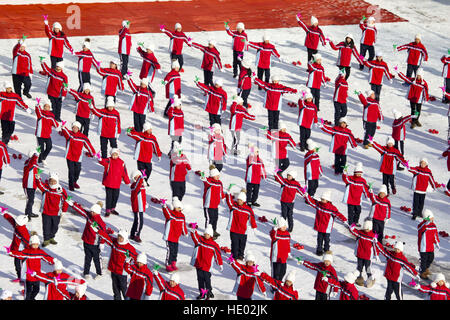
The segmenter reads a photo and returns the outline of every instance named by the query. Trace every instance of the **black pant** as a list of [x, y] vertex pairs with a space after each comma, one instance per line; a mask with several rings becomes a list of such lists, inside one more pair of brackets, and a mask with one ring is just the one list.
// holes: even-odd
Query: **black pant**
[[16, 274], [18, 279], [20, 279], [21, 275], [21, 273], [22, 261], [20, 259], [16, 258], [14, 258], [14, 262]]
[[329, 251], [330, 243], [330, 233], [326, 233], [318, 232], [317, 239], [317, 249], [316, 249], [318, 253], [322, 253], [328, 251]]
[[307, 183], [307, 191], [309, 195], [313, 197], [314, 196], [319, 185], [319, 180], [317, 179], [313, 179], [315, 180], [308, 180]]
[[260, 184], [247, 183], [246, 186], [247, 194], [246, 192], [247, 199], [247, 203], [252, 204], [256, 203], [257, 199], [258, 199]]
[[13, 135], [15, 126], [15, 121], [3, 120], [1, 120], [2, 134], [2, 141], [4, 144], [8, 144], [12, 135]]
[[30, 281], [26, 280], [25, 287], [25, 300], [35, 300], [35, 298], [39, 292], [40, 288], [40, 281]]
[[387, 187], [388, 195], [390, 192], [390, 188], [391, 186], [392, 190], [396, 189], [395, 184], [395, 177], [396, 176], [383, 173], [383, 185], [384, 183]]
[[434, 260], [434, 252], [420, 252], [420, 271], [421, 273], [426, 271], [431, 265]]
[[43, 138], [37, 137], [37, 141], [41, 151], [38, 158], [38, 162], [42, 162], [43, 159], [44, 161], [47, 157], [52, 148], [52, 142], [51, 138]]
[[328, 295], [325, 293], [321, 293], [323, 292], [316, 291], [315, 300], [328, 300]]
[[375, 133], [376, 133], [377, 123], [375, 122], [369, 122], [365, 121], [364, 124], [365, 133], [364, 136], [364, 140], [363, 144], [366, 145], [370, 144], [369, 143], [369, 136], [374, 137]]
[[22, 96], [22, 84], [23, 86], [23, 94], [28, 94], [30, 90], [32, 84], [31, 82], [31, 78], [28, 76], [13, 74], [12, 77], [14, 88], [15, 93], [19, 95], [20, 96]]
[[66, 159], [68, 168], [68, 175], [69, 187], [74, 187], [74, 186], [77, 182], [79, 178], [81, 170], [81, 162], [77, 162]]
[[411, 78], [413, 73], [414, 73], [414, 76], [416, 76], [418, 68], [419, 68], [419, 66], [415, 66], [410, 64], [407, 65], [407, 70], [406, 77]]
[[55, 120], [59, 122], [61, 122], [61, 117], [62, 101], [62, 97], [56, 97], [48, 96], [52, 106], [52, 111], [55, 117]]
[[208, 291], [208, 293], [212, 291], [211, 282], [211, 273], [207, 271], [202, 270], [198, 268], [196, 269], [197, 275], [198, 287], [200, 292], [202, 291], [199, 289], [207, 289]]
[[174, 197], [178, 197], [178, 198], [181, 202], [186, 192], [186, 182], [184, 181], [171, 181], [170, 184], [172, 191], [172, 198]]
[[[257, 67], [257, 75], [258, 79], [259, 79], [266, 82], [270, 82], [270, 68], [265, 69]], [[263, 90], [259, 87], [258, 88], [259, 90]], [[263, 75], [265, 79], [264, 81], [263, 79]]]
[[348, 224], [351, 225], [354, 223], [357, 224], [359, 221], [359, 219], [361, 211], [361, 205], [352, 205], [348, 204]]
[[[366, 45], [361, 43], [360, 46], [360, 54], [364, 59], [367, 51], [369, 52], [369, 56], [368, 61], [370, 61], [374, 59], [375, 57], [375, 50], [373, 45]], [[364, 69], [364, 65], [361, 65], [360, 63], [360, 69], [362, 70]]]
[[167, 103], [163, 114], [164, 114], [165, 117], [168, 117], [168, 111], [170, 107], [172, 104], [171, 98], [170, 97]]
[[206, 221], [205, 224], [205, 229], [209, 223], [210, 224], [211, 224], [214, 231], [216, 231], [217, 227], [218, 215], [218, 209], [210, 208], [204, 208], [204, 213]]
[[347, 104], [345, 103], [340, 103], [335, 101], [334, 104], [334, 111], [335, 109], [334, 117], [334, 121], [336, 126], [339, 125], [339, 119], [346, 116], [347, 114]]
[[242, 56], [243, 58], [243, 52], [241, 51], [237, 51], [233, 50], [233, 75], [234, 77], [238, 75], [238, 65], [239, 67], [241, 66], [241, 62], [238, 58], [238, 56]]
[[[450, 94], [450, 78], [446, 78], [445, 81], [445, 92], [449, 94]], [[449, 101], [449, 99], [444, 95], [443, 103], [444, 101], [444, 103], [448, 103]]]
[[115, 209], [119, 197], [120, 191], [120, 189], [118, 188], [113, 188], [105, 187], [106, 195], [106, 211], [108, 211], [114, 209]]
[[85, 242], [83, 242], [83, 246], [85, 255], [84, 262], [84, 268], [83, 275], [88, 275], [90, 272], [90, 268], [92, 260], [93, 260], [96, 271], [96, 274], [100, 275], [102, 274], [102, 270], [100, 260], [100, 250], [99, 245], [92, 245]]
[[101, 153], [101, 157], [103, 158], [107, 158], [108, 153], [107, 151], [108, 145], [108, 141], [112, 149], [113, 148], [117, 148], [117, 139], [115, 138], [108, 138], [100, 136]]
[[318, 111], [320, 110], [320, 89], [314, 88], [310, 88], [311, 93], [313, 96], [313, 101], [316, 106]]
[[51, 68], [53, 69], [57, 68], [56, 67], [57, 62], [63, 61], [63, 58], [58, 57], [50, 56], [51, 62]]
[[246, 248], [247, 235], [243, 234], [240, 234], [233, 232], [230, 231], [231, 247], [231, 253], [235, 259], [242, 259], [244, 258], [245, 246]]
[[222, 161], [216, 160], [214, 161], [212, 161], [212, 163], [216, 168], [219, 172], [221, 172], [223, 168], [223, 164]]
[[394, 147], [399, 150], [400, 150], [401, 154], [404, 155], [404, 140], [399, 140], [401, 141], [395, 140], [395, 142]]
[[289, 167], [290, 163], [289, 158], [284, 158], [286, 159], [280, 159], [276, 160], [278, 165], [278, 169], [282, 170], [280, 171], [281, 173], [283, 172]]
[[144, 219], [143, 212], [133, 212], [134, 218], [131, 230], [130, 235], [134, 237], [136, 236], [140, 237], [140, 234], [144, 225], [143, 220]]
[[310, 129], [300, 126], [300, 147], [303, 152], [306, 148], [307, 150], [307, 142], [306, 144], [307, 139], [309, 139], [311, 135], [311, 129]]
[[204, 70], [204, 83], [207, 85], [214, 86], [213, 77], [213, 71], [205, 70], [204, 68], [203, 72]]
[[268, 126], [270, 131], [273, 130], [278, 129], [278, 127], [280, 111], [276, 110], [268, 110]]
[[401, 291], [401, 284], [398, 282], [392, 281], [387, 279], [387, 287], [385, 295], [385, 300], [391, 300], [392, 291], [393, 292], [394, 292], [397, 299], [398, 300], [403, 300], [403, 294]]
[[338, 66], [340, 70], [343, 69], [344, 69], [345, 73], [345, 80], [348, 80], [349, 77], [351, 72], [351, 67], [349, 66]]
[[410, 102], [411, 114], [412, 115], [414, 115], [417, 111], [418, 113], [417, 117], [416, 119], [412, 119], [413, 122], [419, 119], [422, 105], [421, 103], [416, 103]]
[[282, 281], [286, 273], [287, 265], [286, 263], [276, 262], [272, 262], [272, 277], [273, 279]]
[[61, 216], [51, 216], [46, 214], [42, 214], [43, 237], [44, 241], [46, 241], [54, 238], [58, 230], [59, 225]]
[[134, 129], [138, 132], [142, 132], [143, 130], [143, 126], [145, 122], [146, 118], [146, 116], [145, 114], [141, 114], [134, 112], [133, 113]]
[[121, 64], [121, 72], [122, 76], [126, 75], [128, 71], [128, 67], [129, 55], [125, 54], [119, 54], [119, 56]]
[[416, 218], [417, 216], [422, 217], [422, 213], [424, 205], [425, 198], [426, 194], [425, 194], [414, 192], [413, 199], [413, 218]]
[[83, 90], [83, 84], [86, 83], [91, 83], [90, 74], [89, 72], [80, 72], [80, 71], [78, 72], [79, 78], [79, 87], [77, 91], [80, 92], [84, 91]]
[[367, 277], [370, 277], [372, 274], [370, 266], [371, 266], [371, 260], [357, 258], [357, 269], [360, 273], [361, 277], [364, 267], [367, 274]]
[[375, 99], [378, 101], [380, 101], [380, 97], [382, 86], [382, 85], [371, 84], [371, 90], [373, 90], [375, 94]]
[[148, 180], [151, 174], [152, 170], [152, 163], [148, 163], [139, 161], [137, 161], [137, 169], [142, 172], [143, 170], [146, 176], [144, 179], [147, 183], [148, 185]]
[[221, 123], [221, 115], [209, 113], [209, 118], [210, 126], [212, 127], [214, 123], [222, 124]]
[[243, 100], [243, 106], [247, 108], [248, 106], [248, 97], [251, 91], [251, 89], [244, 89], [246, 90], [241, 90], [241, 92], [239, 94]]
[[348, 156], [344, 155], [335, 154], [334, 169], [335, 173], [338, 174], [342, 174], [343, 172], [344, 167], [346, 164], [347, 157]]
[[111, 272], [112, 285], [113, 293], [114, 300], [122, 300], [122, 296], [123, 296], [123, 300], [126, 300], [127, 282], [127, 275], [122, 275]]
[[381, 243], [384, 237], [384, 228], [385, 222], [381, 220], [376, 219], [372, 219], [373, 227], [372, 226], [372, 231], [378, 235], [378, 236], [377, 240]]
[[183, 56], [182, 54], [179, 55], [171, 53], [171, 60], [178, 60], [180, 66], [180, 70], [181, 70], [184, 63]]
[[281, 201], [280, 200], [281, 206], [281, 216], [288, 221], [288, 228], [289, 232], [292, 232], [293, 228], [293, 223], [294, 225], [293, 218], [293, 213], [294, 203], [288, 203]]
[[88, 136], [90, 123], [90, 118], [86, 118], [78, 116], [76, 116], [76, 121], [80, 122], [81, 126], [80, 130], [84, 135]]
[[176, 242], [167, 241], [167, 250], [168, 248], [166, 263], [167, 265], [171, 265], [172, 263], [177, 261], [178, 247], [178, 243]]
[[318, 52], [318, 50], [314, 49], [307, 48], [307, 56], [308, 54], [307, 62], [311, 61], [313, 54], [317, 54]]

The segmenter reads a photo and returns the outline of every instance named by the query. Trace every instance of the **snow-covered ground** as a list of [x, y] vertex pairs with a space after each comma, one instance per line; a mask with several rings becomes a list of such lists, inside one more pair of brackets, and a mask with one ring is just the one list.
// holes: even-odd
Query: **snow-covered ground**
[[[416, 33], [421, 33], [430, 58], [423, 67], [431, 94], [439, 98], [434, 102], [425, 103], [422, 109], [421, 121], [423, 127], [412, 130], [407, 127], [406, 156], [414, 166], [423, 155], [428, 158], [430, 168], [438, 182], [447, 183], [449, 177], [445, 160], [439, 156], [447, 147], [447, 105], [440, 103], [442, 80], [440, 56], [446, 54], [450, 43], [448, 35], [444, 30], [449, 30], [449, 6], [439, 1], [391, 1], [371, 0], [371, 4], [380, 5], [410, 22], [378, 24], [379, 34], [377, 49], [384, 51], [384, 56], [391, 69], [397, 64], [404, 73], [406, 66], [406, 53], [394, 53], [392, 45], [410, 42]], [[202, 55], [196, 50], [187, 47], [184, 51], [185, 64], [182, 79], [183, 104], [186, 130], [183, 140], [183, 148], [194, 167], [188, 178], [187, 193], [183, 202], [189, 209], [186, 213], [187, 221], [204, 225], [201, 195], [203, 185], [193, 171], [207, 169], [207, 131], [195, 130], [194, 125], [199, 123], [208, 127], [208, 116], [202, 109], [204, 98], [194, 84], [195, 75], [203, 79], [200, 67]], [[281, 191], [272, 174], [274, 166], [269, 146], [261, 128], [267, 124], [267, 114], [262, 105], [264, 95], [253, 86], [249, 101], [257, 118], [255, 122], [245, 122], [246, 129], [241, 139], [240, 156], [228, 156], [221, 178], [225, 186], [232, 182], [244, 188], [246, 146], [249, 141], [258, 143], [269, 174], [269, 179], [261, 184], [259, 203], [263, 206], [255, 209], [256, 216], [278, 217], [280, 212], [279, 196]], [[151, 188], [147, 198], [149, 206], [146, 212], [141, 244], [133, 243], [139, 252], [147, 252], [150, 267], [155, 263], [164, 265], [166, 246], [162, 238], [164, 219], [159, 205], [150, 202], [151, 197], [171, 199], [168, 175], [169, 159], [164, 155], [161, 162], [155, 162], [150, 180]], [[279, 74], [282, 83], [297, 89], [306, 82], [306, 50], [303, 45], [305, 34], [299, 27], [289, 29], [247, 30], [250, 40], [259, 41], [265, 31], [270, 36], [280, 54], [288, 63], [273, 62], [272, 74]], [[142, 62], [135, 50], [137, 43], [153, 41], [156, 45], [156, 55], [162, 66], [163, 74], [156, 74], [153, 85], [157, 92], [155, 104], [156, 112], [147, 116], [153, 127], [164, 154], [169, 150], [170, 140], [167, 134], [167, 120], [161, 116], [166, 104], [162, 79], [169, 70], [168, 38], [161, 33], [153, 34], [138, 34], [133, 36], [133, 50], [129, 66], [135, 81]], [[405, 242], [405, 255], [418, 266], [417, 235], [416, 227], [419, 221], [413, 221], [398, 208], [404, 205], [412, 207], [411, 174], [403, 170], [396, 175], [397, 194], [390, 197], [393, 209], [391, 222], [386, 226], [385, 233]], [[65, 267], [76, 276], [81, 275], [84, 258], [81, 236], [85, 222], [82, 217], [68, 212], [63, 215], [56, 239], [60, 244], [45, 249], [50, 254], [60, 259]], [[314, 211], [298, 198], [295, 205], [294, 216], [295, 224], [291, 239], [304, 245], [306, 249], [298, 251], [292, 247], [292, 254], [314, 262], [321, 259], [315, 255], [316, 233], [313, 229]], [[0, 187], [6, 193], [0, 197], [0, 204], [15, 216], [24, 212], [25, 202], [21, 182], [24, 159], [20, 160], [11, 158], [11, 166], [3, 170]], [[331, 138], [315, 127], [311, 137], [321, 146], [320, 155], [325, 177], [320, 179], [319, 195], [325, 190], [332, 190], [334, 204], [346, 215], [346, 205], [341, 202], [345, 188], [340, 178], [335, 176], [331, 168], [335, 156], [327, 150]], [[405, 97], [406, 90], [397, 79], [391, 85], [388, 81], [382, 88], [381, 104], [385, 119], [375, 136], [376, 141], [383, 143], [390, 134], [394, 108], [405, 114], [409, 114], [409, 104]], [[88, 206], [106, 197], [101, 182], [103, 168], [94, 159], [84, 157], [79, 191], [70, 193], [74, 200]], [[331, 248], [335, 257], [334, 265], [341, 279], [345, 273], [356, 269], [355, 242], [343, 224], [336, 223], [331, 235]], [[349, 82], [348, 119], [355, 136], [363, 138], [361, 105], [352, 91], [369, 89], [367, 69], [361, 73], [354, 62]], [[133, 159], [134, 143], [125, 133], [125, 129], [133, 124], [132, 114], [128, 107], [131, 95], [127, 85], [125, 92], [118, 94], [118, 108], [121, 113], [123, 132], [119, 139], [119, 148], [130, 173], [137, 167]], [[16, 132], [20, 142], [10, 142], [9, 153], [25, 154], [36, 147], [34, 114], [29, 115], [18, 108], [16, 115]], [[270, 273], [270, 225], [259, 223], [257, 231], [249, 236], [246, 249], [254, 252], [260, 270]], [[353, 165], [361, 160], [364, 164], [364, 177], [378, 189], [382, 181], [378, 168], [380, 157], [374, 149], [365, 150], [359, 147], [348, 152], [349, 173], [353, 171]], [[39, 56], [47, 56], [47, 38], [27, 39], [28, 49], [32, 56], [35, 73], [32, 90], [33, 100], [25, 100], [28, 105], [33, 106], [35, 97], [44, 97], [45, 79], [39, 75]], [[450, 231], [448, 197], [439, 190], [427, 194], [425, 206], [433, 211], [439, 230]], [[121, 215], [103, 219], [116, 231], [122, 227], [131, 228], [133, 217], [130, 206], [130, 187], [123, 184], [117, 209]], [[222, 273], [213, 267], [212, 285], [218, 299], [236, 299], [232, 292], [236, 273], [226, 265]], [[65, 139], [54, 133], [52, 150], [47, 160], [50, 168], [60, 174], [63, 186], [67, 188], [67, 167], [64, 158]], [[232, 62], [231, 39], [224, 31], [188, 34], [195, 42], [206, 43], [209, 38], [215, 38], [224, 64]], [[313, 283], [316, 275], [292, 261], [288, 261], [288, 270], [298, 270], [295, 285], [301, 299], [314, 299]], [[92, 39], [92, 52], [104, 64], [112, 58], [117, 58], [117, 36], [97, 36]], [[15, 277], [13, 260], [3, 252], [0, 256], [0, 288], [12, 290], [15, 299], [24, 299], [19, 293], [23, 286], [9, 281]], [[112, 299], [111, 279], [105, 270], [105, 276], [97, 281], [89, 280], [87, 294], [90, 299]], [[0, 40], [0, 82], [10, 81], [11, 51], [16, 40]], [[382, 263], [373, 262], [377, 283], [370, 289], [357, 287], [371, 299], [383, 299], [386, 285], [383, 275], [385, 260], [381, 257]], [[299, 95], [286, 95], [280, 119], [288, 123], [288, 130], [298, 142], [297, 109], [288, 107], [287, 102], [297, 102]], [[450, 247], [448, 238], [441, 238], [441, 249], [436, 252], [432, 270], [443, 272], [450, 278]], [[348, 33], [352, 33], [358, 43], [361, 29], [356, 25], [322, 27], [325, 35], [339, 42]], [[181, 283], [188, 299], [194, 299], [198, 293], [195, 270], [186, 266], [181, 273]], [[333, 85], [322, 89], [320, 118], [332, 120], [334, 111], [332, 101]], [[229, 211], [224, 202], [220, 208], [218, 231], [222, 235], [217, 241], [220, 246], [231, 246], [226, 226]], [[328, 46], [321, 49], [327, 76], [334, 79], [339, 71], [335, 64], [337, 53]], [[193, 249], [192, 239], [182, 237], [180, 243], [177, 265], [188, 265]], [[69, 77], [69, 86], [76, 89], [78, 85], [76, 58], [66, 53], [65, 71]], [[222, 78], [230, 98], [236, 91], [236, 82], [228, 68], [225, 73], [215, 72], [215, 76]], [[8, 246], [12, 237], [12, 228], [5, 220], [0, 219], [0, 246]], [[299, 177], [303, 177], [303, 156], [300, 152], [288, 150], [292, 168], [297, 168]], [[62, 118], [69, 122], [74, 121], [74, 100], [69, 96], [63, 103]], [[101, 106], [104, 101], [100, 93], [100, 77], [92, 70], [92, 81], [96, 103]], [[96, 119], [91, 124], [90, 138], [97, 151], [100, 147]], [[28, 228], [42, 234], [41, 217], [28, 223]], [[410, 289], [404, 289], [404, 299], [424, 299], [422, 295]], [[228, 146], [231, 146], [227, 112], [222, 118]], [[79, 50], [84, 37], [72, 37], [68, 37], [75, 50]], [[369, 214], [369, 203], [364, 200], [360, 222]], [[39, 213], [41, 195], [38, 192], [33, 212]], [[430, 128], [439, 130], [438, 136], [427, 133]], [[294, 66], [289, 62], [301, 60], [302, 67]], [[157, 300], [159, 292], [156, 287], [151, 298]], [[44, 290], [42, 285], [37, 299], [42, 299]], [[109, 255], [108, 246], [103, 253], [105, 261]], [[254, 50], [244, 54], [254, 59]], [[43, 270], [49, 271], [52, 267], [44, 264]], [[404, 281], [410, 281], [410, 276], [406, 275]], [[263, 298], [258, 292], [254, 298]]]

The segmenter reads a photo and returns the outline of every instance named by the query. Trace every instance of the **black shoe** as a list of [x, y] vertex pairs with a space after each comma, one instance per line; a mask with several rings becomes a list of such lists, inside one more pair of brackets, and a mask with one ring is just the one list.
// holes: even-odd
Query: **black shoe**
[[234, 73], [233, 78], [236, 78], [237, 76], [237, 74], [235, 74]]
[[359, 68], [359, 70], [364, 70], [364, 65], [360, 65]]
[[260, 204], [259, 204], [255, 202], [254, 203], [253, 201], [252, 206], [259, 207], [260, 207]]
[[213, 299], [214, 297], [214, 293], [213, 295], [212, 291], [208, 291], [207, 295], [207, 299]]
[[27, 98], [31, 99], [33, 97], [28, 93], [23, 93]]
[[40, 217], [36, 214], [32, 213], [28, 215], [29, 219], [34, 218]]
[[111, 211], [111, 214], [115, 215], [119, 215], [119, 214], [115, 209]]
[[196, 300], [200, 300], [204, 299], [203, 295], [201, 294], [199, 294], [196, 298]]
[[323, 255], [323, 251], [321, 250], [316, 250], [316, 255], [321, 256]]
[[397, 170], [399, 171], [403, 171], [405, 169], [403, 167], [399, 166], [397, 166]]

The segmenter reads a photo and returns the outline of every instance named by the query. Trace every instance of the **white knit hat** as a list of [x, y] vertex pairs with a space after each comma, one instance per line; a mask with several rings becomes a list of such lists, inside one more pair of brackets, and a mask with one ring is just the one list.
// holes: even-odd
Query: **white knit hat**
[[106, 107], [115, 107], [115, 103], [113, 99], [113, 97], [109, 96], [108, 98], [107, 96]]
[[269, 41], [270, 39], [269, 35], [266, 33], [264, 33], [262, 37], [263, 41]]
[[13, 88], [13, 84], [11, 82], [7, 81], [5, 81], [4, 83], [3, 81], [3, 86], [5, 90], [8, 88]]
[[305, 99], [313, 99], [313, 96], [310, 90], [307, 90], [305, 94]]
[[371, 95], [375, 93], [373, 90], [367, 90], [366, 93], [366, 97], [370, 97]]
[[182, 101], [181, 98], [177, 97], [176, 96], [173, 100], [173, 106], [180, 106], [182, 105]]
[[245, 58], [241, 61], [242, 66], [247, 69], [249, 69], [251, 65], [251, 63], [249, 59]]
[[383, 57], [383, 52], [381, 50], [377, 50], [376, 55], [378, 57]]
[[349, 272], [344, 276], [344, 280], [348, 283], [352, 284], [356, 281], [357, 277], [357, 276], [356, 272]]
[[120, 150], [117, 148], [112, 148], [110, 152], [110, 156], [111, 155], [115, 153], [120, 154]]
[[15, 218], [16, 225], [17, 224], [19, 226], [24, 226], [28, 221], [28, 216], [26, 215], [20, 215]]
[[180, 64], [179, 64], [178, 60], [174, 60], [173, 62], [172, 60], [171, 67], [172, 69], [179, 68], [180, 68]]
[[127, 229], [123, 228], [119, 230], [118, 235], [119, 236], [123, 237], [123, 239], [124, 239], [122, 243], [118, 243], [122, 245], [128, 243], [128, 235], [129, 233]]
[[62, 25], [58, 22], [54, 22], [53, 25], [53, 29], [57, 29], [55, 28], [62, 30]]
[[173, 148], [174, 151], [177, 152], [181, 150], [181, 145], [178, 141], [174, 141]]
[[209, 41], [208, 39], [208, 45], [211, 45], [216, 46], [216, 41], [214, 39], [210, 39]]
[[243, 22], [238, 22], [240, 23], [237, 23], [236, 29], [240, 29], [244, 30], [245, 28], [245, 26]]
[[212, 177], [218, 176], [220, 175], [220, 171], [216, 168], [214, 168], [210, 170], [210, 172], [209, 176]]
[[91, 47], [91, 42], [89, 41], [84, 41], [83, 43], [83, 47], [87, 48], [88, 49], [92, 48]]
[[404, 246], [403, 242], [397, 241], [394, 246], [394, 249], [398, 249], [398, 250], [402, 251], [404, 250]]
[[339, 119], [339, 123], [346, 122], [344, 123], [348, 123], [347, 117], [342, 117]]
[[148, 122], [145, 122], [143, 126], [143, 132], [147, 132], [145, 131], [150, 130], [152, 129], [152, 125]]
[[147, 264], [147, 255], [144, 253], [140, 253], [137, 257], [136, 262], [144, 264]]
[[323, 261], [331, 261], [329, 262], [333, 263], [333, 258], [332, 254], [328, 253], [325, 253], [323, 256]]
[[147, 50], [151, 50], [152, 52], [155, 51], [155, 44], [153, 42], [149, 42], [144, 44], [144, 48]]
[[321, 199], [325, 200], [330, 202], [331, 200], [331, 192], [327, 190], [328, 191], [324, 191], [321, 196]]
[[375, 21], [375, 17], [372, 16], [367, 19], [369, 21]]
[[272, 82], [276, 81], [280, 81], [280, 77], [276, 74], [275, 74], [271, 76], [271, 80]]
[[86, 281], [85, 283], [77, 285], [75, 288], [75, 290], [79, 295], [81, 297], [85, 295], [87, 288], [87, 286]]
[[182, 28], [182, 25], [181, 24], [177, 22], [174, 27], [175, 29], [175, 30], [179, 28]]
[[142, 176], [142, 172], [139, 170], [134, 170], [132, 173], [131, 178], [138, 177]]
[[122, 23], [122, 27], [124, 27], [128, 26], [129, 22], [128, 20], [123, 20]]
[[237, 198], [237, 199], [245, 202], [247, 199], [246, 193], [244, 192], [240, 192]]
[[245, 260], [246, 262], [250, 261], [255, 262], [256, 260], [255, 256], [251, 253], [249, 253], [251, 252], [247, 253]]
[[445, 281], [445, 275], [442, 273], [438, 273], [434, 276], [434, 281], [432, 281], [436, 283], [440, 281]]
[[222, 130], [221, 125], [218, 123], [214, 123], [212, 126], [212, 128], [214, 132], [217, 131]]
[[148, 78], [143, 78], [140, 80], [140, 84], [147, 86], [148, 86], [148, 82], [149, 82]]
[[87, 83], [83, 83], [83, 91], [86, 90], [92, 91], [90, 90], [92, 90], [91, 85], [89, 82], [85, 82]]
[[311, 25], [318, 24], [318, 20], [315, 16], [311, 16], [311, 17], [310, 21]]
[[75, 127], [78, 127], [78, 129], [81, 129], [81, 123], [77, 121], [74, 121], [72, 124], [72, 129], [75, 125]]
[[8, 290], [3, 290], [0, 296], [0, 300], [5, 300], [11, 298], [12, 298], [12, 292]]
[[224, 86], [223, 85], [223, 80], [219, 78], [217, 79], [215, 79], [214, 84], [219, 86], [220, 87]]
[[429, 219], [434, 218], [434, 216], [431, 210], [429, 209], [425, 209], [423, 213], [423, 217], [424, 219], [429, 218]]
[[96, 214], [100, 214], [102, 209], [102, 208], [99, 204], [95, 204], [91, 206], [90, 211], [95, 213]]
[[55, 180], [58, 184], [59, 180], [59, 176], [57, 172], [50, 172], [49, 179], [52, 179]]
[[180, 201], [178, 197], [173, 197], [172, 202], [173, 207], [174, 209], [177, 208], [183, 209], [183, 205], [181, 201]]
[[427, 158], [423, 157], [422, 157], [419, 162], [420, 163], [421, 162], [425, 162], [428, 166], [428, 162]]
[[415, 39], [417, 39], [421, 40], [422, 38], [421, 34], [417, 33], [415, 36]]
[[59, 61], [56, 63], [56, 67], [60, 67], [62, 70], [64, 67], [64, 61]]
[[395, 140], [391, 137], [388, 137], [386, 140], [386, 144], [393, 144], [394, 145], [395, 144]]
[[290, 271], [286, 277], [285, 281], [289, 281], [293, 283], [295, 282], [296, 278], [296, 272], [297, 271], [294, 270]]
[[352, 39], [353, 41], [353, 35], [351, 33], [347, 33], [349, 34], [346, 34], [345, 38], [347, 38], [347, 37]]
[[214, 232], [213, 228], [211, 224], [208, 224], [207, 227], [204, 232], [206, 234], [210, 234], [208, 235], [213, 236]]
[[40, 241], [38, 236], [36, 235], [32, 235], [29, 240], [29, 243], [30, 245], [35, 244], [40, 244]]
[[354, 169], [354, 173], [359, 173], [357, 172], [363, 173], [363, 166], [362, 162], [358, 162], [355, 167]]
[[282, 129], [287, 129], [287, 126], [285, 122], [283, 121], [279, 121], [279, 127], [280, 131]]
[[322, 55], [319, 53], [315, 54], [313, 54], [313, 57], [314, 61], [321, 60], [322, 59]]
[[172, 273], [170, 277], [170, 281], [172, 281], [178, 284], [179, 284], [180, 280], [180, 276], [179, 273], [175, 272], [173, 273]]
[[378, 193], [383, 193], [387, 194], [387, 187], [384, 183], [383, 186], [382, 184], [378, 191]]
[[278, 217], [276, 221], [277, 223], [277, 228], [279, 229], [283, 227], [287, 227], [288, 225], [287, 220], [282, 217]]
[[372, 220], [365, 220], [363, 224], [363, 230], [372, 230], [373, 225]]
[[395, 109], [393, 109], [393, 114], [395, 119], [399, 119], [402, 115], [403, 114], [399, 111]]
[[416, 76], [420, 76], [423, 77], [423, 69], [422, 68], [418, 68], [416, 72]]
[[317, 144], [311, 139], [307, 139], [306, 144], [307, 142], [308, 150], [313, 150], [317, 148]]
[[243, 105], [243, 101], [244, 102], [242, 98], [243, 97], [237, 96], [235, 96], [234, 100], [233, 98], [234, 102], [235, 102], [239, 105]]
[[296, 179], [297, 175], [297, 171], [294, 169], [290, 169], [287, 171], [287, 175], [289, 175], [294, 179]]
[[63, 270], [63, 266], [61, 261], [56, 259], [54, 259], [54, 268], [55, 272], [57, 270]]

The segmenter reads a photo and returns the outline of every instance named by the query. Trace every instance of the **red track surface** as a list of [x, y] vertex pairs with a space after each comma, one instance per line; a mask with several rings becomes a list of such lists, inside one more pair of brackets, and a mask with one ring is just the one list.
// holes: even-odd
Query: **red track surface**
[[[296, 12], [301, 12], [304, 20], [309, 22], [310, 16], [315, 15], [319, 20], [321, 25], [338, 25], [357, 24], [363, 15], [371, 15], [370, 4], [360, 0], [291, 0], [287, 1], [279, 0], [195, 0], [188, 2], [147, 2], [123, 3], [117, 2], [111, 3], [77, 4], [80, 9], [81, 23], [81, 28], [69, 30], [66, 23], [71, 13], [67, 13], [68, 4], [6, 5], [0, 5], [0, 38], [19, 38], [24, 34], [29, 37], [45, 37], [42, 15], [47, 14], [50, 22], [59, 21], [63, 26], [64, 31], [70, 36], [103, 35], [116, 35], [124, 19], [131, 20], [131, 33], [140, 33], [159, 32], [159, 24], [166, 24], [170, 30], [176, 22], [181, 22], [185, 32], [223, 30], [225, 21], [229, 21], [233, 29], [238, 21], [244, 21], [247, 29], [296, 27], [297, 23], [295, 16]], [[382, 8], [379, 13], [382, 22], [396, 22], [405, 20]]]

